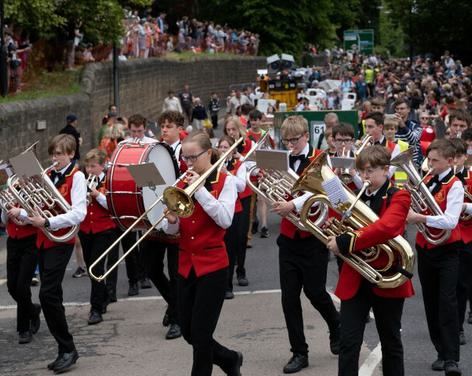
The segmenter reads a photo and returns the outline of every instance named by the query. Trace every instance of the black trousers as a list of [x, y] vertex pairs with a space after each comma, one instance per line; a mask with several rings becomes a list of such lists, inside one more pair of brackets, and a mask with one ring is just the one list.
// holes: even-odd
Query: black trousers
[[211, 120], [213, 128], [213, 129], [217, 129], [218, 125], [218, 113], [213, 113], [212, 111], [211, 116]]
[[184, 338], [193, 348], [193, 363], [191, 376], [210, 376], [212, 373], [213, 364], [218, 365], [223, 371], [227, 373], [229, 368], [233, 366], [237, 360], [237, 353], [221, 345], [212, 337], [217, 324], [223, 304], [226, 286], [228, 269], [225, 268], [197, 278], [193, 269], [187, 279], [179, 275], [178, 279], [179, 285], [179, 315], [182, 332]]
[[[179, 248], [178, 244], [174, 244], [153, 240], [144, 240], [142, 248], [142, 252], [144, 257], [146, 274], [153, 283], [161, 295], [168, 305], [167, 313], [171, 324], [178, 323], [177, 300], [178, 293], [177, 282], [178, 256]], [[164, 258], [167, 250], [168, 273], [169, 279], [164, 272]]]
[[232, 223], [230, 227], [226, 229], [224, 240], [229, 260], [229, 266], [228, 281], [227, 290], [232, 291], [233, 289], [233, 278], [235, 266], [237, 258], [241, 252], [240, 246], [242, 246], [241, 237], [243, 236], [242, 227], [242, 212], [234, 214]]
[[38, 256], [38, 252], [35, 245], [36, 237], [35, 235], [21, 239], [7, 238], [7, 285], [8, 291], [17, 304], [17, 331], [21, 333], [30, 330], [30, 321], [34, 316], [35, 312], [31, 297], [31, 282], [37, 262]]
[[472, 242], [466, 245], [459, 252], [459, 273], [457, 289], [458, 310], [459, 318], [459, 327], [462, 332], [463, 330], [463, 324], [465, 319], [465, 315], [467, 307], [467, 302], [472, 292]]
[[[116, 239], [116, 232], [114, 229], [94, 234], [92, 233], [87, 234], [81, 231], [79, 232], [79, 236], [83, 249], [83, 254], [85, 263], [88, 269], [98, 258]], [[106, 306], [108, 294], [105, 281], [99, 282], [92, 278], [90, 278], [91, 282], [91, 291], [90, 298], [91, 310], [101, 313], [102, 309]], [[106, 258], [95, 266], [94, 271], [95, 275], [104, 275]], [[118, 252], [115, 250], [111, 252]], [[118, 248], [119, 246], [114, 247]]]
[[[139, 266], [138, 249], [136, 249], [128, 255], [125, 259], [126, 270], [129, 283], [132, 284], [137, 283], [140, 278], [139, 273]], [[108, 277], [106, 281], [107, 291], [112, 295], [116, 295], [116, 290], [118, 274], [118, 268], [116, 268]], [[137, 232], [130, 232], [122, 239], [121, 244], [124, 253], [137, 241]], [[112, 252], [111, 252], [107, 258], [107, 264], [106, 262], [107, 269], [117, 261], [119, 257], [119, 246]], [[117, 230], [117, 238], [123, 233], [121, 230]]]
[[240, 244], [238, 250], [237, 257], [237, 261], [236, 275], [246, 275], [245, 264], [247, 245], [248, 240], [247, 235], [249, 231], [250, 223], [250, 219], [251, 197], [253, 196], [249, 196], [240, 200], [243, 208], [240, 221], [241, 223], [241, 235], [239, 240]]
[[50, 332], [53, 336], [58, 344], [58, 353], [61, 354], [75, 350], [73, 338], [69, 331], [63, 304], [63, 297], [62, 282], [67, 265], [74, 249], [74, 245], [64, 244], [51, 248], [39, 250], [39, 267], [41, 282], [39, 297], [44, 316]]
[[302, 289], [314, 308], [318, 310], [330, 329], [333, 330], [339, 326], [339, 315], [330, 296], [326, 290], [326, 281], [328, 258], [328, 251], [324, 244], [313, 237], [305, 239], [293, 239], [280, 235], [277, 240], [279, 248], [279, 258], [280, 280], [282, 296], [282, 305], [292, 352], [305, 355], [308, 353], [308, 346], [304, 337], [302, 308], [300, 296]]
[[363, 339], [366, 322], [366, 316], [372, 307], [375, 317], [375, 321], [381, 344], [382, 350], [382, 368], [384, 376], [404, 376], [403, 348], [401, 338], [401, 320], [404, 302], [404, 298], [386, 298], [380, 297], [374, 294], [370, 285], [368, 282], [364, 282], [357, 293], [353, 298], [341, 302], [341, 347], [338, 362], [338, 376], [357, 376], [359, 368], [359, 356]]
[[430, 337], [439, 357], [444, 360], [450, 360], [459, 361], [459, 338], [458, 334], [459, 330], [457, 295], [457, 287], [459, 267], [459, 260], [458, 249], [461, 244], [449, 244], [428, 250], [424, 250], [417, 245], [416, 247], [418, 256], [418, 273], [422, 288], [423, 297], [426, 316]]

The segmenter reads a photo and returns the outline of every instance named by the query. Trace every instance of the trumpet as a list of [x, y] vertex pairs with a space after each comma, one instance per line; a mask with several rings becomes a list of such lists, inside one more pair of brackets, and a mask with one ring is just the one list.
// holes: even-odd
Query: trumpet
[[[408, 181], [404, 184], [404, 188], [410, 192], [412, 201], [411, 205], [413, 210], [418, 213], [430, 213], [433, 215], [443, 215], [442, 211], [426, 185], [424, 184], [424, 180], [429, 176], [432, 170], [428, 170], [427, 174], [422, 178], [421, 178], [412, 161], [413, 149], [409, 147], [409, 149], [401, 153], [391, 160], [391, 165], [396, 166], [403, 170], [408, 175]], [[436, 230], [432, 231], [423, 223], [417, 223], [416, 226], [430, 244], [435, 245], [439, 245], [448, 240], [452, 232], [449, 230]]]
[[360, 144], [355, 152], [355, 156], [357, 157], [364, 149], [364, 148], [373, 144], [373, 137], [367, 134], [360, 140]]
[[92, 189], [96, 189], [96, 186], [97, 188], [99, 182], [99, 178], [95, 175], [89, 174], [86, 181], [87, 189], [87, 196], [86, 200], [87, 202], [87, 206], [90, 205], [91, 201], [92, 201], [91, 192]]
[[[346, 211], [346, 203], [334, 208], [321, 183], [337, 177], [327, 164], [327, 158], [325, 152], [314, 160], [301, 176], [294, 186], [292, 192], [297, 192], [301, 190], [314, 193], [305, 203], [300, 214], [301, 221], [319, 240], [326, 244], [329, 236], [337, 236], [348, 231], [354, 231], [362, 228], [378, 220], [378, 216], [365, 204], [359, 200], [362, 194], [371, 183], [366, 181], [360, 193], [356, 196], [343, 184], [343, 188], [350, 204]], [[339, 254], [341, 258], [370, 282], [381, 288], [394, 288], [403, 284], [407, 279], [412, 277], [414, 262], [414, 254], [408, 242], [401, 236], [397, 236], [385, 243], [354, 254], [345, 255]], [[323, 203], [339, 212], [343, 213], [342, 220], [334, 219], [326, 229], [311, 221], [309, 217], [310, 208], [315, 203]], [[375, 268], [368, 263], [378, 259], [381, 254], [385, 254], [387, 261], [383, 266]]]
[[136, 243], [131, 247], [102, 275], [98, 276], [94, 274], [93, 270], [97, 264], [113, 250], [125, 236], [135, 228], [147, 215], [154, 207], [160, 203], [164, 204], [169, 212], [175, 215], [183, 218], [188, 217], [193, 214], [194, 208], [193, 195], [213, 172], [218, 169], [242, 142], [244, 138], [240, 138], [223, 154], [220, 157], [211, 167], [194, 182], [184, 189], [178, 188], [177, 184], [185, 179], [190, 169], [184, 173], [170, 186], [165, 189], [162, 195], [153, 202], [144, 213], [133, 222], [130, 227], [105, 250], [89, 268], [89, 275], [94, 279], [99, 282], [103, 281], [120, 263], [124, 259], [165, 219], [166, 214], [164, 214], [140, 237]]
[[[347, 185], [351, 183], [352, 183], [353, 179], [349, 171], [351, 169], [347, 168], [342, 168], [339, 176], [342, 182]], [[344, 147], [340, 156], [340, 157], [345, 158], [351, 158], [350, 155], [350, 150]]]

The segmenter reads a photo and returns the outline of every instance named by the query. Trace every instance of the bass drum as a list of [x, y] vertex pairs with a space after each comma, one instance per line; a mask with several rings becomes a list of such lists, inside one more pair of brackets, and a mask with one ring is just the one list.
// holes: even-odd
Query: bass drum
[[[157, 142], [152, 144], [134, 143], [122, 143], [118, 145], [112, 156], [108, 170], [106, 182], [108, 207], [116, 223], [122, 230], [126, 229], [152, 205], [162, 194], [165, 188], [175, 183], [179, 175], [178, 165], [172, 150], [167, 144]], [[143, 163], [153, 163], [166, 183], [152, 188], [147, 187], [139, 188], [126, 167]], [[148, 230], [163, 213], [164, 204], [157, 204], [135, 228], [135, 230]]]

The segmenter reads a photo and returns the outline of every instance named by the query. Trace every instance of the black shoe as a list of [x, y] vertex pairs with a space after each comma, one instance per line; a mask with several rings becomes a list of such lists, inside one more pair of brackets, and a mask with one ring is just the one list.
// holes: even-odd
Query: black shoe
[[181, 337], [181, 330], [179, 325], [177, 324], [170, 324], [169, 330], [167, 332], [165, 337], [168, 341], [169, 340], [175, 339]]
[[39, 330], [40, 326], [40, 320], [41, 306], [38, 304], [33, 304], [34, 306], [34, 315], [32, 319], [31, 318], [31, 323], [30, 325], [32, 334], [36, 334]]
[[240, 274], [237, 278], [239, 287], [240, 286], [248, 286], [249, 282], [248, 283], [248, 279], [247, 279], [245, 274], [241, 275]]
[[139, 294], [139, 288], [137, 283], [129, 283], [128, 297], [129, 296], [135, 296]]
[[470, 324], [472, 324], [472, 311], [469, 311], [469, 314], [467, 322]]
[[140, 282], [140, 288], [143, 289], [148, 289], [152, 288], [152, 286], [148, 278], [143, 278]]
[[170, 319], [168, 313], [166, 312], [163, 318], [162, 323], [163, 326], [166, 327], [170, 325]]
[[253, 222], [252, 225], [251, 233], [254, 234], [256, 234], [258, 231], [258, 227], [259, 223], [257, 220]]
[[458, 376], [462, 375], [462, 373], [456, 361], [448, 360], [447, 362], [446, 360], [444, 367], [445, 375], [448, 376]]
[[87, 274], [86, 270], [79, 266], [73, 274], [72, 277], [75, 278], [80, 278], [87, 275]]
[[58, 374], [63, 373], [67, 371], [76, 363], [79, 356], [76, 350], [75, 350], [70, 353], [64, 353], [56, 363], [53, 369], [55, 374]]
[[443, 371], [445, 366], [444, 362], [445, 361], [438, 357], [432, 364], [431, 366], [432, 370], [437, 371]]
[[103, 321], [103, 319], [101, 313], [95, 310], [92, 310], [89, 315], [88, 321], [88, 325], [94, 325], [99, 323]]
[[29, 331], [21, 332], [19, 334], [19, 338], [18, 343], [21, 344], [26, 344], [31, 342], [32, 340], [32, 335], [31, 330], [27, 330]]
[[339, 326], [329, 331], [331, 332], [330, 333], [329, 337], [330, 341], [330, 349], [333, 355], [338, 355], [340, 351], [340, 328]]
[[62, 359], [62, 354], [59, 354], [55, 360], [47, 365], [47, 367], [49, 370], [53, 370], [56, 365], [58, 361]]
[[230, 376], [241, 376], [241, 374], [240, 369], [243, 363], [243, 356], [241, 352], [236, 352], [237, 354], [237, 358], [236, 362], [232, 368], [228, 370], [227, 375]]
[[260, 237], [263, 238], [269, 238], [269, 232], [267, 228], [266, 227], [262, 227]]
[[460, 345], [465, 345], [467, 342], [465, 338], [465, 336], [464, 331], [460, 331], [459, 333], [459, 337]]
[[292, 357], [284, 367], [283, 369], [283, 373], [289, 374], [298, 372], [304, 368], [308, 367], [308, 359], [307, 355], [298, 354], [294, 354]]
[[229, 290], [225, 291], [225, 297], [223, 297], [227, 300], [233, 299], [234, 298], [234, 294], [233, 291]]

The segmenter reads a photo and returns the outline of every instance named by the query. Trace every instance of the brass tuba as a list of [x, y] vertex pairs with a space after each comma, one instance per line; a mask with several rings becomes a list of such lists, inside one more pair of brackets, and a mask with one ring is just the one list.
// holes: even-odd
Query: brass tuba
[[[327, 157], [324, 152], [315, 159], [300, 177], [294, 186], [292, 192], [297, 192], [301, 190], [312, 192], [313, 196], [306, 201], [300, 214], [301, 221], [308, 230], [326, 245], [328, 236], [337, 236], [347, 231], [356, 231], [378, 220], [378, 216], [364, 203], [358, 200], [360, 196], [356, 197], [350, 189], [343, 185], [348, 202], [336, 207], [331, 203], [321, 183], [337, 177], [327, 164]], [[385, 244], [381, 244], [354, 254], [338, 255], [372, 284], [385, 289], [398, 287], [411, 278], [414, 264], [414, 254], [408, 242], [401, 236], [397, 236]], [[328, 227], [323, 228], [309, 220], [309, 212], [312, 205], [319, 202], [331, 207], [339, 213], [344, 214], [349, 206], [351, 211], [348, 215], [343, 215], [343, 220], [334, 219]], [[382, 268], [376, 269], [369, 264], [380, 256], [381, 252], [386, 253], [388, 261]]]
[[[442, 211], [429, 190], [423, 181], [429, 172], [422, 179], [412, 161], [413, 149], [409, 147], [409, 149], [401, 153], [391, 160], [391, 164], [403, 170], [408, 175], [408, 181], [404, 184], [404, 188], [410, 192], [412, 200], [412, 209], [418, 213], [429, 213], [432, 215], [443, 215]], [[424, 223], [419, 223], [415, 225], [420, 233], [421, 232], [429, 243], [435, 245], [439, 245], [448, 240], [452, 232], [449, 230], [439, 230], [433, 234]]]
[[[53, 217], [71, 211], [72, 207], [59, 192], [49, 177], [48, 172], [54, 168], [55, 163], [46, 169], [42, 169], [41, 175], [36, 175], [29, 177], [20, 177], [15, 174], [10, 177], [7, 182], [7, 188], [9, 192], [21, 208], [25, 210], [29, 216], [35, 215], [37, 213], [45, 219]], [[79, 230], [79, 225], [75, 225], [70, 227], [66, 233], [62, 235], [54, 234], [54, 230], [47, 228], [41, 228], [45, 235], [53, 242], [66, 242], [72, 239], [76, 235]]]

